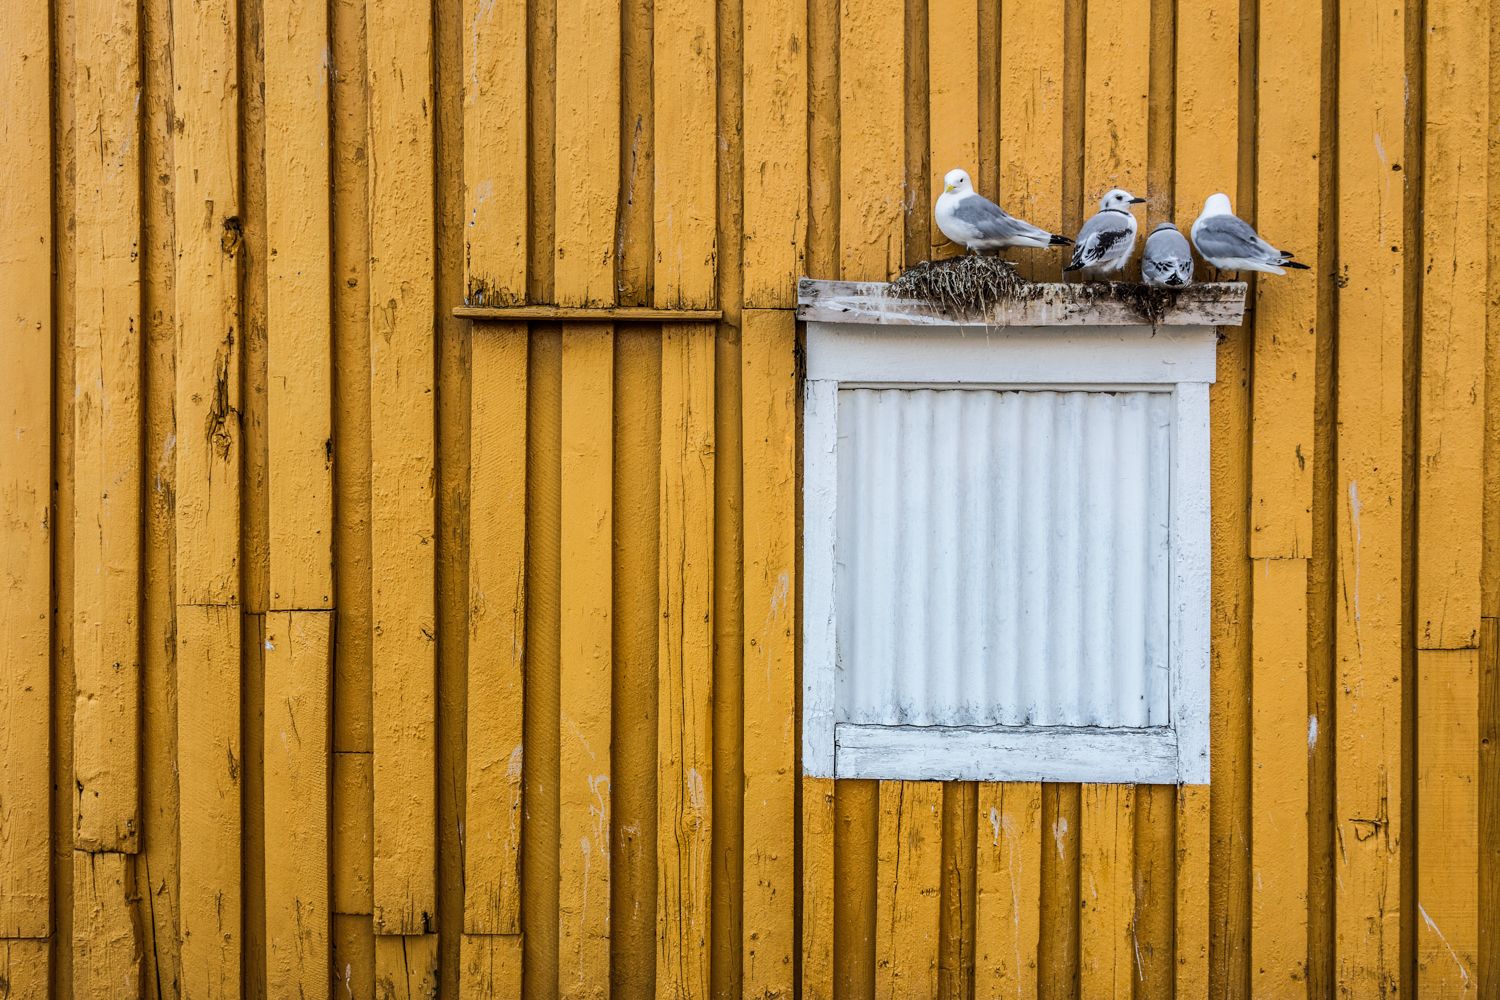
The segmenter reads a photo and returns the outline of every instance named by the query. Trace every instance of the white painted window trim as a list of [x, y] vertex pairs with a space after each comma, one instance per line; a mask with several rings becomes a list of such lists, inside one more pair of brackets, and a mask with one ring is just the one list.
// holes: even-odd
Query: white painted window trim
[[[1078, 325], [989, 327], [808, 321], [804, 411], [803, 767], [812, 776], [930, 780], [1000, 780], [1207, 784], [1209, 777], [1209, 681], [1210, 543], [1208, 386], [1215, 380], [1216, 329], [1212, 326]], [[1150, 729], [1041, 727], [925, 727], [836, 724], [837, 650], [836, 539], [838, 495], [837, 444], [840, 387], [893, 387], [1134, 390], [1169, 392], [1173, 397], [1169, 499], [1169, 725]]]

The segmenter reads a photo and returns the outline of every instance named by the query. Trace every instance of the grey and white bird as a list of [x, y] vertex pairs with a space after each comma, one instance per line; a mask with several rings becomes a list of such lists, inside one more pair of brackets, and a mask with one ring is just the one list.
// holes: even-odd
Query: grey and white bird
[[1115, 188], [1104, 195], [1100, 202], [1100, 211], [1085, 222], [1075, 239], [1074, 253], [1064, 272], [1083, 270], [1088, 277], [1098, 277], [1117, 272], [1125, 266], [1132, 254], [1138, 231], [1138, 223], [1130, 209], [1131, 205], [1144, 203], [1146, 199], [1138, 197], [1123, 189]]
[[1149, 285], [1181, 287], [1192, 283], [1194, 267], [1192, 250], [1186, 237], [1171, 222], [1164, 222], [1155, 227], [1146, 239], [1141, 265], [1141, 272], [1144, 282]]
[[1276, 249], [1259, 236], [1250, 225], [1233, 214], [1228, 196], [1222, 193], [1215, 193], [1206, 200], [1203, 211], [1191, 228], [1192, 243], [1207, 262], [1222, 270], [1235, 271], [1249, 270], [1281, 275], [1285, 273], [1283, 268], [1308, 269], [1308, 265], [1293, 261], [1291, 252]]
[[997, 205], [973, 190], [969, 175], [963, 169], [953, 169], [945, 175], [943, 192], [936, 201], [934, 215], [939, 229], [948, 239], [973, 251], [1022, 247], [1042, 248], [1070, 244], [1072, 240], [1049, 232], [1007, 213]]

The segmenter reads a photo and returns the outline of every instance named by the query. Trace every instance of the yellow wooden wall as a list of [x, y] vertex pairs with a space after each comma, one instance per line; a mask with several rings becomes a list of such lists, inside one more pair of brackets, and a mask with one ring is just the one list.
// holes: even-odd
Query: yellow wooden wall
[[[654, 0], [14, 0], [0, 38], [0, 997], [430, 996], [561, 998], [1500, 997], [1500, 229], [1500, 21], [1481, 0]], [[1189, 222], [1215, 189], [1313, 270], [1255, 284], [1247, 325], [1225, 332], [1213, 395], [1213, 780], [1210, 788], [831, 782], [797, 777], [796, 276], [881, 279], [941, 249], [927, 210], [942, 172], [960, 164], [1019, 215], [1071, 232], [1112, 184], [1149, 196], [1145, 220]], [[451, 311], [462, 304], [721, 310], [719, 323], [465, 322]], [[1060, 257], [1029, 253], [1028, 273], [1051, 277]]]

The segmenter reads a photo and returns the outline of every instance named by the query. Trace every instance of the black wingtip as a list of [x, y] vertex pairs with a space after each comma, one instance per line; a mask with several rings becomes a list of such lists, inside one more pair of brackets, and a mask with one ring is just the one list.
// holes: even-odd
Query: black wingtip
[[1052, 234], [1050, 240], [1050, 246], [1068, 246], [1073, 244], [1073, 240], [1059, 234]]
[[1302, 263], [1288, 260], [1283, 262], [1282, 266], [1292, 269], [1306, 270], [1311, 269], [1309, 265]]
[[1063, 268], [1063, 272], [1066, 273], [1082, 270], [1082, 264], [1070, 263], [1069, 265]]

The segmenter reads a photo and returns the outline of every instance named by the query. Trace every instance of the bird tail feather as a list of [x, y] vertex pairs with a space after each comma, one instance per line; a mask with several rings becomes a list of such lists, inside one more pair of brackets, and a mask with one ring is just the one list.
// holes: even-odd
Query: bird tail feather
[[1050, 236], [1050, 246], [1067, 246], [1073, 244], [1073, 240], [1057, 233]]
[[1285, 260], [1281, 262], [1284, 267], [1294, 269], [1306, 270], [1310, 269], [1310, 266], [1306, 264], [1290, 260]]

